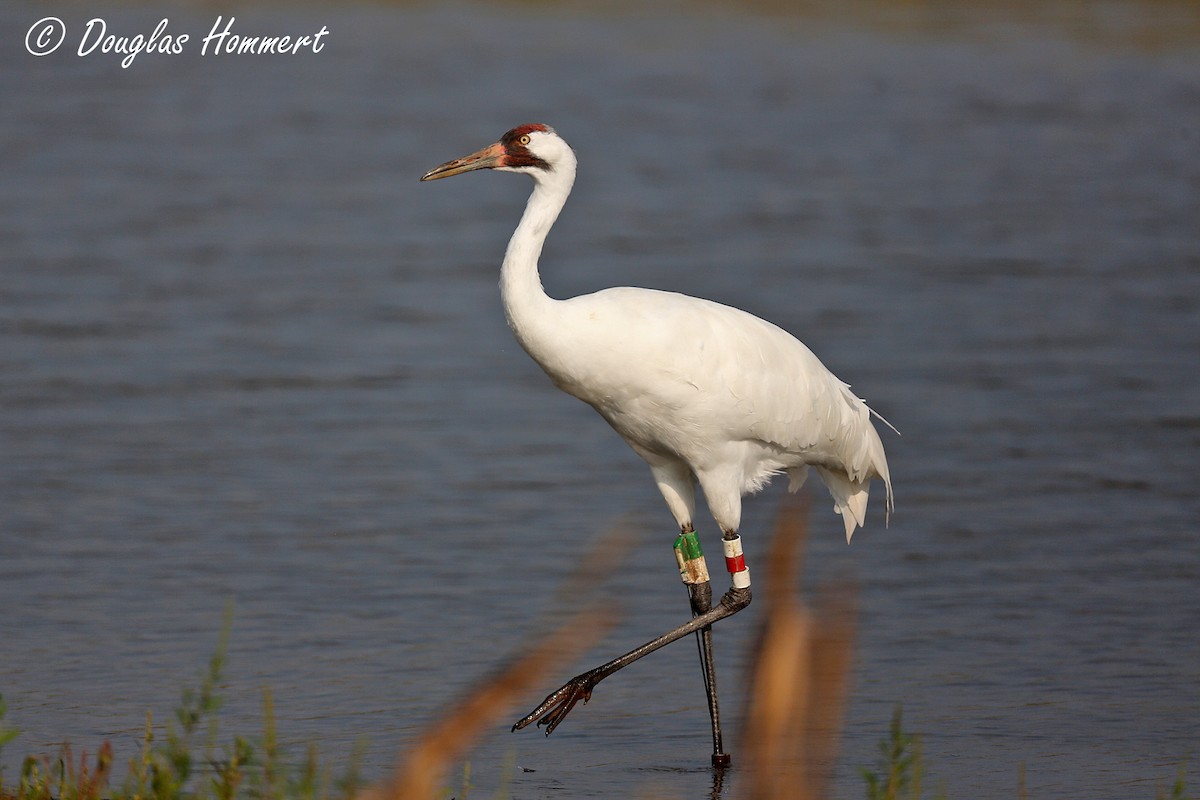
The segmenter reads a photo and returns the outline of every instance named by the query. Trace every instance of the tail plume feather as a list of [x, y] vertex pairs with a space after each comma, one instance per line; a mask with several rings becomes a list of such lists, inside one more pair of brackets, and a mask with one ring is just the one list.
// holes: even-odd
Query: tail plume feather
[[869, 497], [869, 479], [856, 482], [843, 473], [839, 474], [823, 467], [817, 466], [815, 468], [834, 499], [834, 511], [842, 516], [845, 528], [847, 544], [851, 541], [854, 531], [865, 523], [865, 514]]

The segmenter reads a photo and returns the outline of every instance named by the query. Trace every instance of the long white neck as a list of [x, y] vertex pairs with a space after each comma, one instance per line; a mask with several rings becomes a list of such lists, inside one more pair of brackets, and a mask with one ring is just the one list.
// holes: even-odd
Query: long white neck
[[545, 293], [538, 271], [538, 262], [545, 239], [563, 207], [573, 185], [576, 168], [574, 157], [559, 158], [552, 171], [539, 171], [534, 175], [535, 185], [522, 217], [508, 245], [502, 266], [500, 282], [503, 306], [510, 326], [520, 343], [539, 362], [539, 344], [553, 338], [551, 315], [556, 302]]

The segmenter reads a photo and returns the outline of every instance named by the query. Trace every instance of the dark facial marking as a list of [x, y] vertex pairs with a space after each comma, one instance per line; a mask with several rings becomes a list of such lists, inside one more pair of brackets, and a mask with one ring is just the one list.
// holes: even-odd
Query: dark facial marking
[[499, 140], [505, 149], [505, 166], [514, 167], [534, 167], [549, 170], [550, 166], [546, 161], [531, 154], [525, 145], [520, 142], [522, 137], [534, 132], [548, 132], [552, 129], [545, 125], [536, 123], [519, 126], [509, 131]]

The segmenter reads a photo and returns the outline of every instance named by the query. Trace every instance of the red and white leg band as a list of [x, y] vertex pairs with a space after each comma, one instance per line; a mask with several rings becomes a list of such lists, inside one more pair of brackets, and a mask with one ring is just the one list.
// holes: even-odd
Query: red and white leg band
[[735, 535], [733, 539], [723, 539], [723, 546], [727, 570], [730, 574], [733, 587], [740, 589], [748, 588], [751, 584], [749, 570], [745, 563], [740, 537]]

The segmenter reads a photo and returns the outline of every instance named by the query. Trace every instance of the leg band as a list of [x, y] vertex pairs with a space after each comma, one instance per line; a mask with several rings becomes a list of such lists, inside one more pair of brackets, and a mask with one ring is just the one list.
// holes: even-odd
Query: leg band
[[689, 585], [703, 583], [709, 581], [709, 576], [698, 538], [694, 531], [689, 531], [681, 534], [675, 541], [674, 548], [682, 582]]
[[733, 587], [738, 589], [747, 588], [751, 585], [749, 570], [745, 563], [740, 536], [734, 535], [735, 537], [723, 540], [724, 553], [727, 570], [730, 574]]

